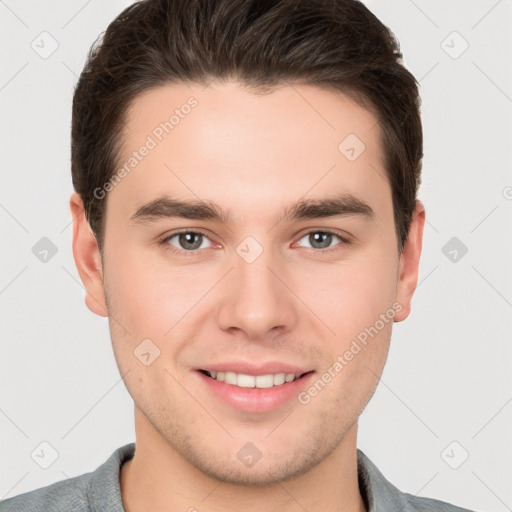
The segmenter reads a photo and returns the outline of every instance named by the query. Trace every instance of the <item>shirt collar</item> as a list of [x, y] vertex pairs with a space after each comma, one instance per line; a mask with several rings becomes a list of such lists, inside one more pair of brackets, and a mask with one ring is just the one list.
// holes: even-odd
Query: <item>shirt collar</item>
[[[95, 471], [87, 487], [87, 492], [92, 512], [100, 512], [106, 510], [113, 512], [125, 512], [122, 502], [120, 483], [120, 470], [123, 463], [133, 458], [135, 451], [135, 443], [129, 443], [119, 448], [110, 456], [108, 460]], [[398, 512], [411, 512], [410, 507], [402, 493], [386, 479], [378, 469], [364, 453], [357, 449], [358, 478], [360, 491], [368, 512], [387, 512], [391, 510]]]
[[372, 462], [362, 451], [357, 449], [358, 476], [360, 491], [366, 506], [368, 512], [389, 512], [390, 509], [396, 512], [413, 512], [405, 498], [404, 494], [388, 481], [379, 470]]

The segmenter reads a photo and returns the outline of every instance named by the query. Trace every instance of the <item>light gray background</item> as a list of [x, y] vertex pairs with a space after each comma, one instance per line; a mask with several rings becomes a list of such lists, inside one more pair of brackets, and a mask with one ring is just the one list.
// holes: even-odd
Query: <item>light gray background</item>
[[[391, 351], [379, 388], [360, 421], [359, 446], [395, 485], [407, 492], [434, 497], [479, 510], [511, 511], [512, 441], [510, 434], [512, 412], [510, 326], [512, 301], [510, 216], [512, 207], [511, 144], [511, 0], [452, 1], [442, 0], [373, 0], [366, 3], [399, 36], [406, 64], [421, 82], [425, 139], [424, 172], [420, 195], [429, 213], [419, 283], [410, 319], [395, 326]], [[107, 321], [86, 310], [83, 289], [72, 259], [69, 199], [71, 192], [69, 136], [73, 87], [90, 45], [129, 1], [31, 1], [0, 0], [2, 66], [0, 80], [2, 185], [0, 195], [1, 247], [0, 297], [2, 316], [0, 497], [8, 497], [96, 469], [117, 447], [134, 440], [132, 401], [120, 379], [111, 348]], [[48, 237], [59, 251], [44, 264], [31, 251], [42, 237]], [[469, 249], [463, 257], [451, 247], [441, 250], [455, 236]], [[48, 442], [59, 456], [47, 470], [37, 465], [51, 462], [51, 449], [41, 443]], [[37, 53], [51, 50], [52, 38], [59, 44], [55, 52], [44, 59]], [[467, 450], [468, 458], [458, 469], [451, 468], [461, 463]]]

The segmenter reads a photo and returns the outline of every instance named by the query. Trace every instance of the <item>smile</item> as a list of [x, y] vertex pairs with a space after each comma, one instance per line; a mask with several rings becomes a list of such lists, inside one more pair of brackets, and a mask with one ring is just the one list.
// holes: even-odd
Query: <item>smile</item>
[[305, 389], [316, 373], [304, 365], [294, 365], [281, 361], [270, 361], [259, 363], [238, 360], [212, 363], [206, 367], [198, 367], [194, 373], [197, 375], [209, 400], [213, 398], [218, 399], [229, 407], [239, 411], [259, 414], [276, 410], [285, 405], [296, 402], [298, 394]]
[[228, 372], [217, 371], [219, 372], [211, 371], [201, 370], [202, 373], [215, 380], [234, 386], [245, 388], [253, 388], [266, 389], [292, 382], [298, 379], [305, 374], [284, 373], [280, 373], [260, 375], [251, 375], [226, 371]]

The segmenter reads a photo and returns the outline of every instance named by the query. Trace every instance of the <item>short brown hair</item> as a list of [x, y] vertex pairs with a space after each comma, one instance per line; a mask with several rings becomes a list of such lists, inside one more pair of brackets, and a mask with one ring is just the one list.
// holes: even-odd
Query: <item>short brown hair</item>
[[359, 0], [142, 0], [125, 9], [108, 27], [102, 38], [93, 45], [74, 92], [72, 119], [72, 175], [74, 188], [82, 198], [87, 218], [101, 249], [103, 244], [105, 201], [96, 197], [94, 191], [104, 186], [115, 173], [121, 143], [120, 136], [128, 107], [141, 93], [161, 85], [183, 82], [207, 84], [214, 80], [235, 80], [258, 92], [270, 91], [272, 87], [288, 83], [313, 85], [349, 94], [374, 113], [380, 124], [387, 173], [391, 185], [398, 246], [402, 249], [408, 233], [420, 178], [423, 141], [417, 81], [402, 64], [399, 45], [392, 33]]

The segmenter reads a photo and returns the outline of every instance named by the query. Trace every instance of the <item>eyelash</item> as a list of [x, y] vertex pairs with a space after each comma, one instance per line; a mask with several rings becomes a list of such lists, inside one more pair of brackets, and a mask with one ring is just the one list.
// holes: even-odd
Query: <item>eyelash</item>
[[[175, 248], [168, 243], [175, 236], [188, 233], [199, 234], [209, 239], [209, 236], [204, 232], [200, 230], [193, 230], [186, 229], [177, 231], [167, 236], [158, 243], [163, 246], [165, 251], [168, 251], [173, 254], [189, 256], [195, 256], [201, 251], [200, 249], [192, 250], [180, 250]], [[328, 229], [313, 229], [301, 235], [299, 240], [313, 233], [323, 233], [332, 235], [338, 237], [341, 242], [332, 247], [325, 249], [305, 248], [317, 254], [329, 254], [340, 249], [339, 245], [349, 245], [351, 241], [336, 232]]]

